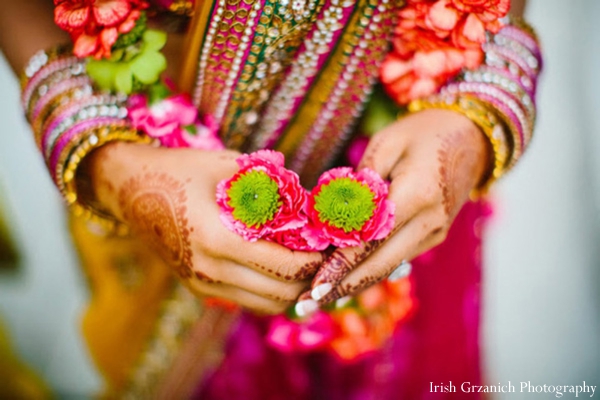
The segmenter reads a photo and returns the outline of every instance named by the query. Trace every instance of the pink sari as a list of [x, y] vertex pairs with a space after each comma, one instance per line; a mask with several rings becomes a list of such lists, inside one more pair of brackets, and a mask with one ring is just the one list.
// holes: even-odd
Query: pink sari
[[[383, 349], [349, 364], [336, 359], [333, 355], [324, 353], [284, 354], [268, 346], [264, 340], [269, 318], [260, 318], [247, 314], [242, 315], [231, 333], [226, 346], [226, 357], [218, 368], [197, 388], [195, 399], [328, 399], [332, 400], [403, 399], [434, 399], [467, 397], [477, 399], [480, 395], [462, 393], [460, 387], [464, 381], [476, 386], [481, 384], [479, 327], [481, 298], [481, 238], [482, 222], [489, 213], [489, 208], [485, 203], [467, 203], [458, 216], [445, 242], [414, 261], [413, 273], [415, 278], [418, 309], [409, 322], [401, 326]], [[434, 390], [434, 385], [449, 385], [452, 381], [457, 393], [442, 393]]]

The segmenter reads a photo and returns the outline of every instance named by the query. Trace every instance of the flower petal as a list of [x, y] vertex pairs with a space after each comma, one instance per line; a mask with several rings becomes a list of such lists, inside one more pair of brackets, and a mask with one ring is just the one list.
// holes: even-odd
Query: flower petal
[[115, 26], [121, 23], [127, 17], [131, 10], [130, 2], [126, 0], [95, 0], [93, 10], [94, 17], [97, 23], [104, 26]]
[[69, 31], [75, 30], [85, 26], [90, 16], [90, 5], [86, 2], [78, 3], [64, 2], [56, 7], [54, 11], [55, 21], [58, 26], [63, 29]]
[[160, 75], [166, 68], [166, 59], [163, 54], [153, 51], [148, 51], [137, 56], [131, 63], [131, 70], [134, 76], [141, 82], [145, 84], [150, 84], [154, 83], [158, 80]]
[[126, 94], [130, 94], [132, 90], [133, 84], [133, 79], [132, 72], [128, 64], [121, 64], [116, 66], [116, 71], [114, 84], [116, 89], [120, 92]]

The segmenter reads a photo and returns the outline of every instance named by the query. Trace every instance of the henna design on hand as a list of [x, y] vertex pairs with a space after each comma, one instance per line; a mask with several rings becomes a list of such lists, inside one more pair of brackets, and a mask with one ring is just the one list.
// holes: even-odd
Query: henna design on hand
[[296, 281], [301, 281], [311, 279], [313, 278], [315, 274], [326, 260], [327, 256], [321, 252], [322, 260], [310, 262], [305, 264], [294, 274], [293, 279]]
[[339, 299], [345, 296], [353, 296], [358, 294], [362, 291], [384, 280], [390, 274], [387, 274], [381, 277], [377, 277], [371, 276], [361, 279], [357, 285], [352, 285], [348, 283], [344, 285], [335, 286], [333, 290], [325, 296], [318, 302], [321, 304], [325, 304], [330, 303]]
[[180, 182], [166, 174], [147, 172], [130, 179], [122, 186], [119, 195], [119, 203], [122, 210], [124, 219], [131, 225], [134, 231], [153, 244], [167, 262], [174, 267], [179, 276], [185, 279], [195, 276], [202, 280], [212, 282], [208, 277], [201, 273], [193, 270], [192, 255], [190, 235], [194, 228], [188, 228], [187, 209], [186, 203], [187, 197], [184, 185]]
[[371, 167], [375, 165], [375, 158], [379, 151], [380, 147], [384, 144], [384, 138], [380, 136], [376, 136], [372, 138], [366, 153], [364, 154], [363, 158], [360, 162], [358, 168]]
[[439, 173], [440, 175], [439, 186], [442, 192], [442, 203], [445, 213], [448, 217], [452, 218], [457, 214], [471, 187], [473, 186], [472, 179], [480, 161], [477, 153], [465, 140], [471, 133], [465, 130], [456, 130], [447, 135], [442, 138], [441, 146], [438, 151]]
[[316, 280], [320, 282], [319, 284], [330, 283], [335, 286], [342, 280], [363, 261], [386, 241], [385, 239], [365, 243], [361, 246], [361, 250], [353, 253], [351, 261], [342, 251], [335, 251], [326, 261], [324, 266], [317, 274]]

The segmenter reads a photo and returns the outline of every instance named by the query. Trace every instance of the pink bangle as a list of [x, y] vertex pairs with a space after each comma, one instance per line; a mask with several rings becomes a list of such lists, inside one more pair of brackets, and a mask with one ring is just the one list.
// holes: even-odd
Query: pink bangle
[[[77, 119], [81, 119], [78, 115], [86, 107], [101, 105], [89, 117], [102, 116], [115, 116], [119, 115], [119, 109], [117, 97], [106, 95], [96, 95], [85, 99], [80, 102], [69, 102], [64, 107], [60, 107], [53, 112], [46, 120], [44, 125], [40, 130], [41, 134], [39, 140], [39, 148], [45, 153], [48, 145], [56, 139], [57, 135], [69, 126], [76, 122]], [[84, 119], [88, 116], [82, 116]]]
[[38, 86], [41, 82], [60, 70], [71, 67], [79, 62], [80, 63], [79, 59], [75, 57], [70, 57], [66, 58], [58, 59], [44, 67], [29, 80], [23, 91], [22, 100], [22, 106], [24, 110], [28, 110], [31, 98], [35, 90], [39, 90]]
[[531, 115], [535, 115], [535, 104], [532, 95], [523, 87], [515, 81], [515, 77], [504, 70], [495, 67], [485, 66], [481, 66], [477, 71], [467, 71], [464, 75], [464, 81], [467, 82], [488, 84], [495, 86], [509, 94], [519, 101], [521, 105], [525, 108], [527, 113]]
[[58, 185], [57, 177], [61, 174], [56, 173], [60, 156], [69, 144], [75, 144], [81, 141], [77, 140], [81, 135], [90, 130], [99, 128], [103, 126], [110, 125], [126, 126], [127, 124], [124, 120], [116, 118], [104, 117], [106, 118], [96, 118], [78, 123], [69, 128], [59, 139], [48, 154], [47, 160], [47, 164], [50, 171], [54, 171], [53, 178]]
[[509, 49], [519, 55], [527, 64], [530, 67], [539, 72], [542, 68], [542, 60], [541, 53], [538, 47], [535, 52], [531, 50], [526, 46], [516, 40], [509, 37], [503, 35], [500, 33], [496, 35], [495, 34], [493, 42], [498, 45], [503, 47]]
[[537, 80], [537, 73], [534, 67], [530, 66], [525, 59], [524, 59], [517, 53], [510, 49], [498, 45], [493, 43], [485, 43], [482, 47], [486, 55], [486, 58], [490, 56], [495, 56], [498, 58], [502, 59], [506, 62], [511, 63], [515, 65], [526, 75], [534, 82]]
[[506, 25], [500, 31], [498, 35], [504, 36], [518, 42], [529, 49], [537, 58], [541, 59], [541, 52], [540, 47], [536, 39], [529, 34], [515, 26], [511, 25]]
[[31, 115], [31, 120], [34, 120], [38, 118], [42, 110], [47, 106], [49, 102], [57, 96], [61, 94], [77, 87], [82, 87], [91, 86], [91, 82], [90, 78], [85, 76], [79, 77], [73, 77], [66, 80], [60, 82], [52, 87], [45, 95], [40, 98], [34, 106]]

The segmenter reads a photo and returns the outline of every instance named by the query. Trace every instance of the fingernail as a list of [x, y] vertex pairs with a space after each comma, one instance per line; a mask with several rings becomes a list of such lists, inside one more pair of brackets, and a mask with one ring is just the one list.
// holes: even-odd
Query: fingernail
[[352, 299], [352, 297], [350, 296], [344, 296], [336, 301], [335, 306], [335, 307], [339, 309], [345, 307]]
[[412, 271], [412, 267], [411, 263], [410, 263], [405, 260], [389, 275], [388, 280], [388, 281], [392, 282], [401, 279], [410, 275], [411, 271]]
[[332, 284], [328, 283], [324, 283], [324, 284], [319, 285], [314, 288], [311, 293], [311, 296], [313, 300], [318, 301], [320, 300], [329, 293], [330, 293], [333, 288]]
[[318, 303], [316, 301], [312, 300], [308, 299], [310, 300], [306, 300], [298, 302], [295, 306], [295, 310], [296, 314], [300, 317], [305, 317], [311, 315], [315, 312], [316, 312], [319, 307]]

